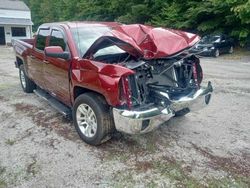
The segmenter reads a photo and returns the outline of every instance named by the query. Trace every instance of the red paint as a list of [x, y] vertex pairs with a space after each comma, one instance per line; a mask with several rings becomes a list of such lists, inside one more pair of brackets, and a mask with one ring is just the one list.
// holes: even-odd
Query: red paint
[[[133, 25], [123, 25], [113, 22], [108, 23], [102, 22], [73, 22], [69, 23], [59, 23], [45, 24], [39, 27], [44, 27], [52, 29], [60, 29], [64, 33], [71, 56], [70, 60], [65, 60], [58, 58], [45, 57], [44, 51], [40, 51], [35, 48], [36, 39], [26, 41], [16, 40], [12, 43], [16, 53], [16, 56], [23, 60], [27, 74], [38, 85], [52, 94], [56, 95], [56, 97], [68, 106], [72, 106], [74, 102], [74, 91], [76, 87], [84, 88], [99, 93], [104, 96], [109, 104], [113, 106], [121, 105], [124, 101], [120, 100], [121, 88], [121, 84], [122, 82], [126, 90], [126, 80], [126, 76], [134, 73], [133, 71], [120, 65], [110, 64], [106, 64], [101, 62], [97, 62], [89, 59], [82, 59], [79, 55], [71, 33], [70, 28], [79, 27], [104, 26], [103, 25], [111, 27], [113, 29], [106, 35], [118, 38], [126, 44], [121, 47], [129, 53], [139, 56], [146, 59], [165, 57], [176, 53], [195, 44], [200, 39], [197, 35], [175, 30], [159, 28], [155, 28], [148, 26], [135, 24]], [[46, 51], [53, 53], [61, 53], [63, 49], [56, 47], [48, 47], [50, 36], [48, 36], [46, 40]], [[126, 101], [129, 101], [129, 93], [125, 92]], [[121, 77], [124, 78], [121, 82]]]
[[134, 47], [140, 54], [142, 56], [147, 59], [159, 58], [169, 56], [174, 54], [184, 49], [193, 46], [201, 38], [197, 35], [181, 31], [173, 30], [174, 29], [155, 28], [148, 26], [137, 24], [132, 25], [122, 25], [118, 26], [112, 31], [112, 35], [128, 43]]

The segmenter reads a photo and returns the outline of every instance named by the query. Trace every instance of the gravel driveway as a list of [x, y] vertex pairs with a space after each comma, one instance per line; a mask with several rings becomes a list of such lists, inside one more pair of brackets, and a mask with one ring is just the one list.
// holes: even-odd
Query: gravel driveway
[[206, 81], [211, 80], [214, 87], [214, 93], [210, 106], [199, 112], [192, 113], [180, 118], [174, 118], [165, 124], [157, 131], [142, 136], [132, 136], [121, 134], [117, 134], [114, 139], [98, 147], [92, 147], [82, 142], [76, 133], [71, 121], [64, 118], [44, 101], [34, 94], [25, 94], [22, 90], [19, 82], [18, 71], [14, 66], [14, 56], [12, 48], [0, 47], [0, 187], [37, 187], [133, 187], [240, 187], [250, 187], [250, 55], [245, 54], [239, 55], [225, 55], [218, 58], [205, 58], [201, 60]]

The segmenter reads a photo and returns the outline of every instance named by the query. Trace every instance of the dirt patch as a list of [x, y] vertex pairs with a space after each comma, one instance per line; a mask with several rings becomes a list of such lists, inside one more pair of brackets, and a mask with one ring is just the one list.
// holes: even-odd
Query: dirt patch
[[37, 107], [33, 105], [20, 103], [14, 104], [14, 108], [15, 107], [17, 112], [19, 112], [23, 113], [27, 116], [32, 118], [33, 122], [38, 126], [43, 127], [50, 130], [51, 131], [55, 131], [58, 135], [62, 136], [67, 139], [72, 141], [76, 141], [80, 139], [79, 138], [72, 126], [72, 123], [68, 120], [64, 119], [63, 120], [61, 115], [59, 114], [52, 114], [48, 112], [47, 112], [42, 108]]
[[32, 161], [33, 160], [30, 164], [28, 164], [26, 171], [27, 173], [32, 175], [35, 176], [38, 172], [37, 165], [37, 161], [36, 157], [32, 157]]
[[[196, 151], [200, 153], [204, 156], [210, 159], [209, 166], [214, 169], [217, 170], [221, 170], [221, 169], [234, 175], [239, 175], [247, 177], [250, 177], [250, 160], [249, 156], [243, 156], [245, 157], [245, 161], [242, 161], [243, 159], [240, 160], [236, 158], [232, 157], [229, 158], [216, 156], [211, 153], [211, 152], [192, 143], [192, 145], [195, 149]], [[250, 184], [250, 179], [249, 182]]]
[[0, 101], [3, 102], [8, 102], [10, 100], [4, 97], [5, 96], [0, 96]]
[[141, 171], [145, 172], [152, 169], [153, 167], [153, 166], [152, 162], [144, 161], [137, 161], [135, 165], [135, 167], [137, 171]]

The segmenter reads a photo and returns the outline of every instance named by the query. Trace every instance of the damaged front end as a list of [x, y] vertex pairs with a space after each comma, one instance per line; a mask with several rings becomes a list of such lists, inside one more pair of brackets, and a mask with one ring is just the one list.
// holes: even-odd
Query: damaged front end
[[180, 54], [179, 56], [165, 59], [140, 62], [129, 62], [123, 65], [134, 70], [135, 74], [128, 76], [127, 79], [130, 95], [125, 106], [113, 109], [114, 119], [117, 130], [131, 134], [136, 134], [149, 132], [156, 128], [161, 124], [168, 120], [173, 116], [181, 114], [183, 115], [191, 111], [198, 110], [208, 105], [213, 91], [210, 81], [205, 88], [201, 86], [202, 78], [202, 70], [199, 63], [199, 59], [192, 55], [183, 58]]
[[[197, 37], [189, 34], [173, 31], [154, 30], [150, 28], [144, 28], [141, 37], [133, 38], [130, 28], [123, 27], [123, 32], [118, 33], [118, 31], [112, 32], [112, 36], [104, 36], [99, 38], [89, 49], [86, 53], [84, 57], [95, 61], [122, 66], [133, 71], [134, 73], [120, 78], [119, 85], [119, 95], [120, 105], [113, 108], [113, 114], [116, 130], [131, 134], [137, 134], [149, 132], [156, 128], [160, 125], [174, 116], [183, 115], [189, 112], [203, 108], [209, 104], [213, 90], [212, 86], [210, 82], [204, 88], [202, 85], [203, 74], [199, 59], [194, 54], [190, 54], [185, 50], [193, 46], [197, 41]], [[166, 38], [175, 42], [173, 46], [175, 50], [171, 49], [171, 46], [165, 47], [160, 43], [160, 33], [165, 41]], [[138, 37], [141, 30], [137, 30]], [[170, 49], [173, 51], [169, 54]], [[173, 38], [177, 36], [178, 34], [178, 38]]]

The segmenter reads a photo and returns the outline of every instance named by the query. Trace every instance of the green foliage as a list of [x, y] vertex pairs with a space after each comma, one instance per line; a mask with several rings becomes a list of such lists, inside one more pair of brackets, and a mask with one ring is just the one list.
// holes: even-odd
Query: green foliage
[[116, 21], [124, 23], [143, 23], [166, 27], [181, 29], [201, 33], [199, 34], [216, 33], [222, 32], [228, 34], [239, 40], [243, 44], [250, 35], [250, 0], [192, 0], [188, 1], [176, 0], [105, 0], [52, 0], [24, 0], [31, 9], [32, 15], [32, 19], [34, 23], [34, 30], [42, 23], [47, 22], [78, 20]]

